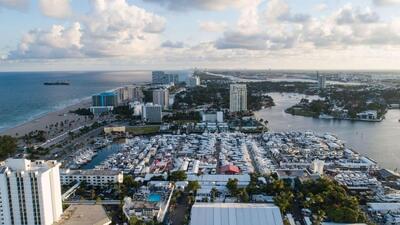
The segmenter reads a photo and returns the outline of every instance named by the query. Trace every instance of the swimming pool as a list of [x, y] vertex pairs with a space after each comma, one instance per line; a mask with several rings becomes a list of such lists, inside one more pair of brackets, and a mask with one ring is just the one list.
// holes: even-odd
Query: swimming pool
[[156, 194], [152, 193], [154, 194], [150, 194], [147, 199], [149, 202], [160, 202], [161, 200], [161, 196], [160, 194]]

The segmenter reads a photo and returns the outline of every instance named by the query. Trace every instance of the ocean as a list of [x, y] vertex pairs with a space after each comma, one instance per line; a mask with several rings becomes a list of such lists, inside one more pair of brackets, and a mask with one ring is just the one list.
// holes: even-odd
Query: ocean
[[[77, 103], [83, 99], [88, 98], [92, 95], [97, 93], [130, 84], [136, 84], [151, 81], [151, 71], [125, 71], [123, 72], [6, 72], [0, 73], [0, 132], [7, 129], [36, 118], [49, 112], [58, 110]], [[46, 86], [42, 84], [45, 82], [54, 82], [56, 81], [69, 81], [71, 85], [65, 86]]]

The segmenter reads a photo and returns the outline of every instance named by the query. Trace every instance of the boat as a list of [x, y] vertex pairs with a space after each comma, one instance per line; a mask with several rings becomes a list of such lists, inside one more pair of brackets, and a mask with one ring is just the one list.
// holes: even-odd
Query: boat
[[45, 82], [42, 84], [47, 85], [69, 85], [71, 84], [67, 81], [56, 81], [54, 82]]

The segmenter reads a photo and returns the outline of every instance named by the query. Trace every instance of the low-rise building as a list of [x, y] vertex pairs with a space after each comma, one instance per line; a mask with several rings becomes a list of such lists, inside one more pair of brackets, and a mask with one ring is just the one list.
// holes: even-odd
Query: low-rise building
[[64, 185], [68, 185], [75, 182], [81, 182], [83, 181], [92, 186], [105, 186], [110, 184], [121, 183], [123, 182], [123, 173], [115, 170], [74, 170], [66, 169], [68, 170], [64, 170], [60, 171], [61, 184]]
[[113, 111], [114, 107], [112, 106], [93, 106], [89, 108], [90, 112], [97, 116], [98, 115], [102, 115], [100, 114], [107, 113]]
[[108, 134], [113, 133], [125, 133], [126, 131], [126, 127], [124, 126], [112, 126], [110, 127], [104, 127], [104, 133]]
[[70, 205], [64, 212], [60, 221], [53, 225], [108, 225], [112, 222], [107, 215], [106, 211], [104, 210], [103, 206], [99, 205]]
[[272, 204], [259, 204], [237, 203], [202, 203], [198, 202], [193, 205], [191, 212], [191, 217], [190, 225], [214, 225], [221, 224], [221, 221], [226, 221], [226, 224], [247, 225], [283, 225], [283, 220], [280, 211], [278, 207]]

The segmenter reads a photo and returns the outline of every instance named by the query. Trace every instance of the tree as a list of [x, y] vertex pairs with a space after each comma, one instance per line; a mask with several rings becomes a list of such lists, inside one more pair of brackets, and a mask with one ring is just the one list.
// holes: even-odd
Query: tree
[[226, 185], [226, 186], [229, 191], [231, 195], [232, 196], [236, 196], [236, 195], [238, 188], [238, 180], [236, 179], [229, 179]]
[[279, 207], [282, 213], [286, 213], [288, 209], [289, 209], [293, 202], [294, 196], [294, 194], [290, 191], [283, 191], [279, 193], [274, 199], [275, 204]]
[[129, 225], [144, 225], [145, 223], [137, 218], [136, 216], [131, 216], [129, 220]]
[[15, 152], [17, 148], [17, 139], [7, 135], [3, 136], [0, 136], [0, 160], [3, 159], [4, 159], [15, 153]]
[[243, 188], [239, 190], [237, 196], [239, 200], [240, 198], [240, 202], [242, 202], [246, 203], [250, 201], [250, 198], [246, 190], [246, 189]]
[[170, 174], [168, 178], [169, 181], [173, 181], [174, 182], [179, 181], [183, 181], [187, 179], [187, 175], [186, 175], [185, 171], [179, 170], [181, 171], [175, 171]]
[[195, 192], [199, 189], [201, 188], [201, 187], [198, 181], [189, 181], [189, 182], [186, 188], [188, 192]]
[[219, 192], [214, 186], [211, 190], [210, 195], [212, 196], [210, 198], [211, 202], [214, 202], [215, 198], [219, 196]]

